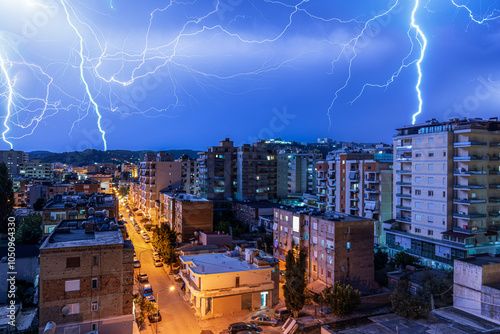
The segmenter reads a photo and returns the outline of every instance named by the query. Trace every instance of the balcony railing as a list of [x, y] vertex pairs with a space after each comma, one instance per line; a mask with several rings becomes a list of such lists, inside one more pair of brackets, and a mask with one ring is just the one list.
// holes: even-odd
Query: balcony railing
[[487, 143], [485, 142], [469, 141], [467, 142], [456, 142], [454, 143], [454, 147], [459, 147], [476, 146], [487, 146]]
[[407, 206], [400, 205], [396, 205], [397, 210], [398, 209], [407, 210], [411, 210], [411, 207]]
[[488, 212], [488, 216], [493, 217], [498, 217], [500, 216], [500, 212], [496, 211], [492, 211], [494, 212]]
[[490, 185], [489, 183], [489, 188], [496, 189], [500, 189], [500, 184], [491, 183]]
[[484, 189], [488, 188], [484, 185], [473, 184], [469, 185], [461, 185], [455, 184], [453, 187], [453, 188], [458, 189], [466, 189], [464, 190], [471, 189]]
[[365, 182], [368, 183], [379, 183], [381, 182], [377, 179], [373, 178], [365, 178]]
[[396, 173], [405, 174], [410, 174], [413, 172], [410, 170], [397, 170]]
[[454, 204], [455, 203], [462, 204], [473, 204], [486, 203], [486, 200], [484, 199], [453, 199]]
[[376, 194], [380, 193], [380, 190], [376, 189], [366, 189], [365, 192], [371, 194]]
[[459, 218], [472, 219], [481, 218], [485, 218], [486, 216], [486, 214], [477, 213], [469, 214], [454, 212], [453, 215], [453, 217]]
[[359, 192], [359, 188], [350, 188], [349, 191], [354, 193], [358, 193]]
[[473, 155], [471, 156], [456, 156], [454, 157], [454, 161], [468, 161], [481, 160], [485, 160], [488, 158], [481, 156]]
[[396, 193], [397, 198], [398, 197], [411, 198], [411, 194], [408, 194]]
[[478, 171], [470, 170], [472, 171], [462, 170], [455, 170], [454, 173], [454, 175], [467, 175], [465, 176], [472, 175], [486, 175], [487, 173], [487, 171]]
[[407, 216], [396, 216], [396, 220], [404, 222], [411, 222], [411, 217]]
[[489, 197], [489, 202], [492, 203], [500, 203], [500, 198], [498, 197]]
[[410, 182], [397, 181], [396, 183], [397, 185], [410, 186], [413, 184]]

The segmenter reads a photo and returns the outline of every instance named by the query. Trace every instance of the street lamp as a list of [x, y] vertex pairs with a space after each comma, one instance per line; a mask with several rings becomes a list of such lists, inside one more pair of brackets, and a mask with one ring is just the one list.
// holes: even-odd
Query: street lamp
[[175, 290], [175, 288], [173, 285], [168, 288], [163, 289], [157, 292], [157, 299], [156, 297], [157, 305], [157, 317], [156, 330], [156, 334], [158, 333], [158, 329], [159, 315], [159, 294], [164, 291], [170, 291], [170, 292]]

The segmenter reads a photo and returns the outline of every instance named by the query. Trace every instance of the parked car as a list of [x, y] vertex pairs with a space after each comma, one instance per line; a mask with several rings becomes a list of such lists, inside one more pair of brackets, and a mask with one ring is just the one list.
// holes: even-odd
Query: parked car
[[150, 295], [152, 296], [153, 294], [153, 290], [151, 284], [145, 284], [142, 288], [141, 293], [142, 297], [146, 297]]
[[182, 282], [183, 280], [180, 274], [176, 274], [175, 276], [174, 274], [174, 280], [177, 282]]
[[145, 297], [145, 299], [151, 302], [156, 303], [156, 301], [153, 295], [149, 295]]
[[276, 318], [283, 321], [289, 318], [292, 314], [286, 307], [282, 307], [284, 308], [279, 308], [275, 310], [275, 315], [274, 313], [275, 318]]
[[148, 316], [148, 318], [150, 322], [151, 323], [160, 322], [162, 319], [160, 311], [159, 311], [156, 313]]
[[149, 279], [147, 274], [143, 273], [139, 274], [137, 276], [139, 282], [148, 282]]
[[141, 265], [138, 259], [134, 259], [134, 268], [140, 268], [141, 266]]
[[159, 258], [159, 254], [157, 252], [153, 252], [152, 256], [153, 258], [153, 260], [157, 258]]
[[156, 258], [153, 260], [155, 267], [161, 267], [163, 266], [163, 262], [158, 258]]
[[235, 334], [242, 331], [258, 331], [257, 327], [256, 326], [252, 324], [248, 324], [244, 322], [237, 322], [239, 323], [234, 323], [229, 325], [228, 328], [228, 332], [231, 334]]
[[149, 236], [148, 235], [144, 235], [143, 237], [145, 242], [148, 243], [151, 241]]
[[278, 320], [278, 319], [268, 317], [268, 316], [264, 314], [261, 314], [251, 317], [250, 323], [256, 325], [264, 325], [277, 326], [279, 321]]

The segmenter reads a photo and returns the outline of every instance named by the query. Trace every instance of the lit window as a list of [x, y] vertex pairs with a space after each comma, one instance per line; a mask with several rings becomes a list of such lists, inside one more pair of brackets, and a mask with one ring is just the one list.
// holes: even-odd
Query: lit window
[[72, 280], [68, 281], [65, 281], [65, 290], [66, 292], [75, 291], [79, 291], [80, 289], [80, 280]]
[[94, 312], [98, 311], [98, 303], [99, 302], [96, 301], [92, 302], [91, 307], [91, 311]]

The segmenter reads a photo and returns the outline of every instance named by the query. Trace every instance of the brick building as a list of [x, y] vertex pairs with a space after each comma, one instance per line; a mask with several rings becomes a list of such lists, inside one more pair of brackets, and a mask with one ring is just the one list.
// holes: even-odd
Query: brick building
[[133, 325], [132, 305], [133, 283], [133, 247], [129, 240], [125, 242], [121, 231], [113, 221], [109, 225], [106, 217], [96, 218], [93, 222], [84, 224], [84, 220], [65, 220], [61, 221], [40, 248], [40, 279], [39, 316], [40, 334], [50, 320], [56, 323], [56, 333], [85, 333], [95, 330], [101, 333], [132, 333]]

